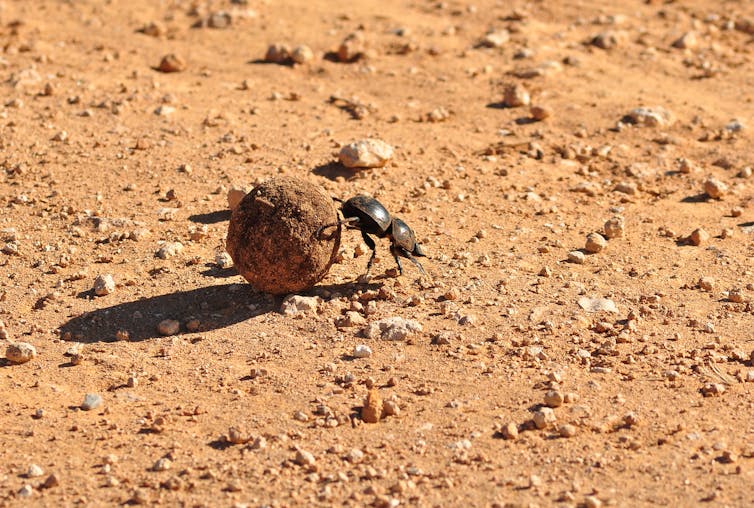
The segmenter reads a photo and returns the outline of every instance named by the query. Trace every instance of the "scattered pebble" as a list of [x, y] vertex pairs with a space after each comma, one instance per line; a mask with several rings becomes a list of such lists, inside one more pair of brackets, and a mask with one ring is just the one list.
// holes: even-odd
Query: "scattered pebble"
[[575, 436], [577, 431], [576, 426], [569, 424], [564, 424], [558, 427], [558, 431], [560, 436], [565, 438], [569, 438]]
[[501, 29], [488, 32], [481, 40], [479, 44], [481, 47], [496, 48], [501, 47], [507, 43], [510, 39], [510, 32], [505, 29]]
[[393, 400], [385, 400], [383, 404], [383, 416], [398, 416], [400, 413], [400, 408], [397, 402]]
[[660, 107], [655, 107], [651, 108], [645, 107], [641, 107], [633, 110], [626, 115], [629, 122], [640, 125], [645, 125], [651, 127], [661, 127], [673, 125], [675, 119], [674, 115], [667, 109]]
[[531, 100], [529, 92], [524, 86], [519, 83], [510, 84], [505, 87], [503, 101], [504, 106], [511, 108], [529, 105]]
[[607, 247], [607, 241], [603, 236], [598, 233], [591, 233], [586, 236], [585, 251], [592, 253], [599, 253]]
[[111, 274], [102, 274], [97, 276], [94, 282], [93, 289], [95, 295], [99, 296], [103, 296], [108, 295], [114, 292], [116, 287], [114, 279]]
[[270, 45], [267, 50], [264, 60], [270, 63], [285, 64], [289, 62], [291, 58], [291, 52], [289, 46], [284, 44], [276, 43]]
[[711, 177], [704, 181], [703, 187], [705, 192], [710, 198], [715, 199], [719, 199], [723, 197], [728, 191], [728, 186], [721, 181]]
[[280, 311], [283, 315], [290, 316], [294, 316], [303, 313], [316, 313], [319, 305], [319, 298], [315, 296], [309, 297], [298, 295], [289, 295], [283, 300]]
[[534, 412], [533, 421], [537, 429], [543, 429], [557, 420], [554, 411], [548, 407], [544, 407]]
[[41, 487], [46, 489], [55, 487], [59, 485], [60, 481], [57, 475], [53, 473], [48, 476], [43, 483]]
[[583, 264], [586, 258], [585, 254], [580, 251], [577, 250], [568, 252], [567, 260], [572, 263], [577, 264]]
[[422, 327], [417, 321], [398, 317], [389, 317], [370, 323], [363, 331], [365, 337], [370, 339], [381, 338], [382, 340], [395, 341], [405, 340], [411, 334], [422, 331]]
[[381, 140], [369, 138], [351, 143], [342, 147], [339, 154], [339, 160], [346, 168], [374, 168], [383, 167], [391, 158], [393, 154], [393, 147]]
[[512, 422], [502, 426], [500, 430], [500, 433], [504, 439], [510, 440], [514, 440], [518, 438], [519, 434], [518, 425]]
[[26, 476], [29, 478], [40, 477], [44, 474], [44, 471], [39, 465], [35, 464], [30, 464], [27, 470]]
[[542, 121], [552, 116], [552, 110], [544, 106], [538, 105], [531, 105], [530, 108], [530, 114], [532, 118], [537, 121]]
[[701, 392], [704, 397], [709, 397], [722, 395], [726, 390], [725, 384], [720, 383], [707, 383], [701, 388]]
[[698, 228], [693, 231], [688, 238], [689, 244], [696, 246], [700, 246], [705, 244], [709, 241], [710, 237], [709, 233], [707, 233], [703, 228]]
[[166, 319], [157, 324], [157, 329], [158, 333], [164, 336], [172, 336], [178, 334], [180, 330], [180, 322], [176, 320], [172, 319]]
[[364, 422], [369, 423], [378, 423], [381, 417], [383, 409], [383, 402], [378, 389], [376, 388], [371, 388], [368, 393], [361, 411], [361, 417]]
[[233, 265], [233, 261], [230, 255], [226, 252], [218, 252], [215, 257], [215, 264], [218, 268], [223, 270], [231, 268]]
[[353, 62], [363, 58], [366, 54], [366, 40], [362, 31], [356, 31], [345, 37], [341, 43], [337, 51], [337, 57], [340, 62], [347, 63]]
[[184, 247], [182, 243], [178, 242], [167, 242], [163, 245], [156, 251], [155, 256], [161, 259], [168, 259], [182, 252]]
[[83, 410], [87, 411], [95, 409], [101, 406], [103, 402], [103, 400], [101, 396], [97, 394], [93, 393], [86, 394], [82, 403], [80, 407]]
[[299, 64], [306, 64], [314, 59], [314, 54], [312, 50], [308, 46], [304, 45], [300, 45], [295, 48], [291, 53], [291, 58], [294, 63]]
[[367, 358], [372, 355], [372, 351], [370, 347], [366, 345], [355, 345], [352, 355], [355, 358]]
[[605, 298], [581, 296], [578, 300], [578, 304], [581, 308], [590, 313], [601, 312], [619, 313], [618, 309], [613, 300]]
[[166, 457], [162, 457], [156, 461], [153, 465], [152, 470], [156, 472], [160, 472], [168, 470], [172, 467], [172, 461]]
[[165, 73], [169, 73], [180, 72], [186, 69], [187, 65], [184, 59], [179, 56], [175, 54], [168, 54], [162, 58], [158, 67], [158, 70]]
[[604, 231], [604, 236], [608, 239], [618, 238], [623, 237], [625, 227], [623, 218], [616, 216], [606, 221], [603, 227]]
[[5, 356], [8, 361], [15, 364], [22, 364], [28, 362], [37, 356], [36, 348], [31, 344], [24, 342], [15, 342], [8, 345], [6, 349]]
[[312, 453], [302, 449], [298, 449], [295, 457], [294, 461], [297, 465], [304, 466], [312, 466], [316, 464], [316, 460]]
[[554, 390], [550, 390], [545, 393], [544, 398], [544, 403], [547, 407], [554, 408], [560, 407], [564, 401], [564, 395], [560, 391]]
[[697, 47], [699, 43], [699, 39], [695, 31], [690, 31], [685, 33], [679, 38], [675, 40], [672, 44], [673, 47], [680, 49], [693, 49]]

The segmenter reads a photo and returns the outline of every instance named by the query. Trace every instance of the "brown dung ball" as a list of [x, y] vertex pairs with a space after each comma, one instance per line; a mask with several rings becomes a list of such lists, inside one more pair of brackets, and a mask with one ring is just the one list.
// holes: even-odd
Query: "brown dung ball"
[[238, 272], [258, 291], [279, 295], [308, 290], [323, 278], [334, 261], [339, 250], [341, 230], [340, 226], [325, 229], [318, 239], [317, 232], [321, 226], [337, 223], [339, 217], [332, 200], [318, 187], [304, 180], [286, 177], [275, 177], [261, 184], [251, 191], [232, 212], [226, 246]]

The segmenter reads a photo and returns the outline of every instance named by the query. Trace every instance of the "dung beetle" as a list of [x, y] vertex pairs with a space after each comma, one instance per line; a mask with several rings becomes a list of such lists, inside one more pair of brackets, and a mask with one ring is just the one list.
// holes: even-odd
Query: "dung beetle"
[[367, 265], [366, 277], [368, 277], [376, 254], [376, 245], [370, 234], [380, 238], [387, 238], [391, 241], [390, 250], [397, 264], [399, 273], [403, 275], [403, 267], [399, 257], [407, 258], [418, 267], [422, 274], [427, 275], [422, 266], [414, 256], [426, 257], [426, 255], [422, 247], [416, 240], [413, 230], [402, 220], [391, 216], [385, 207], [373, 197], [362, 195], [358, 195], [342, 202], [341, 211], [343, 219], [335, 223], [322, 226], [316, 232], [318, 239], [324, 229], [344, 224], [361, 231], [363, 240], [372, 251], [372, 253]]

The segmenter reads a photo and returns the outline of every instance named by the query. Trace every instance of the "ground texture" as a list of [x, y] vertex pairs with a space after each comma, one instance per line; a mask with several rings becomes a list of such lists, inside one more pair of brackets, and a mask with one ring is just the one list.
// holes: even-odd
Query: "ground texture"
[[[29, 363], [0, 362], [0, 505], [99, 506], [128, 503], [197, 506], [651, 506], [748, 506], [754, 504], [754, 303], [754, 142], [754, 5], [748, 1], [488, 1], [274, 1], [0, 1], [0, 315], [3, 344], [29, 342], [38, 354]], [[429, 257], [421, 259], [427, 278], [408, 262], [398, 277], [385, 240], [380, 241], [371, 281], [359, 280], [370, 254], [357, 231], [344, 231], [338, 261], [315, 289], [286, 300], [255, 292], [223, 257], [229, 217], [227, 192], [280, 174], [310, 180], [338, 199], [369, 193], [412, 227]], [[337, 161], [341, 146], [363, 138], [380, 138], [395, 149], [383, 168], [348, 170]], [[301, 64], [264, 62], [269, 44], [308, 45], [294, 54]]]

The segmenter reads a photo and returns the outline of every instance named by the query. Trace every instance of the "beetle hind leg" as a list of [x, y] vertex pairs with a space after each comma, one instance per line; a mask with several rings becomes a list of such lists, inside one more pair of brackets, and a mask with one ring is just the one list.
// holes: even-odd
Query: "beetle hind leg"
[[344, 219], [334, 223], [324, 225], [319, 227], [315, 233], [315, 237], [319, 240], [323, 239], [322, 238], [322, 232], [326, 229], [333, 227], [339, 226], [344, 224], [348, 226], [349, 225], [353, 225], [359, 221], [359, 217], [352, 217], [350, 218]]
[[376, 245], [374, 241], [367, 233], [362, 230], [361, 232], [363, 240], [366, 244], [372, 251], [371, 255], [367, 264], [367, 269], [364, 278], [368, 279], [371, 269], [373, 263], [376, 256]]
[[406, 258], [414, 264], [420, 271], [423, 275], [427, 275], [421, 264], [411, 253], [404, 249], [400, 247], [395, 246], [391, 246], [391, 252], [393, 255], [398, 266], [399, 272], [402, 276], [403, 270], [399, 256]]

